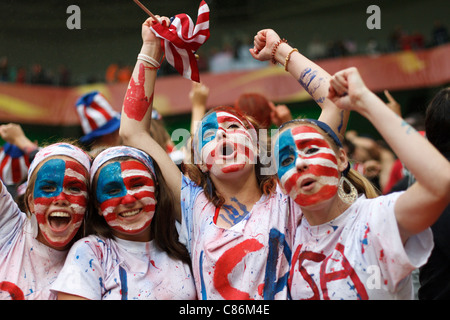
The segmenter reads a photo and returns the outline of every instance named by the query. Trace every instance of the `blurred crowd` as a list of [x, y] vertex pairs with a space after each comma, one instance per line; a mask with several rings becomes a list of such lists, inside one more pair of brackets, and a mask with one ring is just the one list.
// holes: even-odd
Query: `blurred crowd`
[[[326, 41], [317, 35], [302, 49], [310, 59], [315, 60], [344, 57], [358, 55], [376, 55], [405, 50], [419, 50], [434, 47], [448, 43], [450, 39], [447, 27], [441, 21], [436, 21], [428, 38], [419, 31], [408, 31], [400, 26], [396, 27], [385, 41], [374, 38], [368, 39], [366, 43], [359, 43], [351, 38], [338, 39], [331, 41]], [[199, 55], [198, 62], [199, 72], [205, 72], [218, 73], [239, 70], [248, 70], [267, 66], [267, 62], [260, 62], [252, 58], [248, 50], [253, 46], [252, 40], [245, 37], [236, 37], [231, 41], [224, 42], [220, 48], [216, 47], [203, 51]], [[9, 63], [8, 57], [4, 56], [0, 58], [0, 82], [8, 82], [60, 86], [66, 86], [82, 84], [74, 80], [69, 66], [61, 65], [55, 70], [47, 68], [40, 63], [35, 63], [30, 66], [13, 66]], [[124, 62], [110, 62], [105, 71], [103, 80], [94, 75], [87, 75], [83, 81], [87, 83], [101, 82], [112, 83], [128, 83], [132, 72], [132, 67]], [[164, 60], [159, 71], [160, 76], [176, 74], [176, 70]]]

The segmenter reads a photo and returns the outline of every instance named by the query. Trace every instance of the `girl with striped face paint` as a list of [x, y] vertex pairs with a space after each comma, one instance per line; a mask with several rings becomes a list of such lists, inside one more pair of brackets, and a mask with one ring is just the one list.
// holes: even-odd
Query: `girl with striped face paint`
[[150, 236], [148, 229], [153, 218], [156, 204], [155, 193], [154, 175], [152, 175], [145, 165], [138, 161], [130, 159], [116, 160], [104, 164], [99, 172], [96, 187], [96, 200], [99, 205], [99, 214], [101, 214], [112, 229], [113, 233], [119, 236], [132, 240], [143, 232], [145, 233], [144, 240], [149, 242]]
[[196, 299], [196, 294], [189, 266], [190, 261], [186, 250], [178, 241], [178, 236], [175, 226], [173, 196], [161, 176], [159, 169], [147, 154], [135, 148], [121, 146], [109, 148], [101, 152], [94, 160], [91, 171], [91, 180], [97, 211], [88, 216], [87, 224], [87, 233], [91, 234], [74, 244], [67, 258], [66, 263], [52, 289], [58, 292], [58, 299], [90, 299], [94, 300], [121, 299]]
[[236, 113], [230, 108], [220, 108], [206, 115], [203, 119], [199, 127], [195, 136], [194, 162], [198, 164], [203, 172], [210, 172], [216, 176], [229, 173], [237, 172], [256, 163], [257, 147], [257, 138], [256, 131], [252, 124], [242, 116], [238, 117]]
[[27, 211], [32, 215], [29, 219], [25, 213], [21, 212], [3, 185], [1, 185], [0, 222], [0, 285], [0, 299], [56, 299], [56, 295], [50, 291], [50, 287], [63, 266], [68, 250], [74, 241], [80, 238], [80, 234], [83, 230], [82, 226], [88, 206], [89, 173], [91, 158], [85, 151], [71, 144], [65, 143], [57, 143], [41, 149], [36, 155], [30, 166], [28, 174], [27, 188], [25, 195]]
[[399, 158], [411, 170], [417, 182], [405, 191], [380, 196], [366, 178], [353, 169], [348, 169], [348, 159], [336, 134], [323, 122], [312, 120], [294, 120], [283, 125], [275, 138], [274, 152], [280, 185], [299, 205], [302, 211], [302, 217], [295, 231], [288, 285], [293, 299], [412, 299], [414, 295], [411, 279], [412, 271], [422, 266], [427, 260], [433, 247], [433, 241], [430, 228], [450, 200], [450, 164], [431, 144], [393, 112], [390, 108], [365, 86], [356, 68], [350, 68], [337, 73], [330, 81], [331, 87], [328, 97], [341, 109], [357, 111], [372, 123]]
[[275, 157], [278, 170], [278, 175], [281, 185], [289, 196], [301, 206], [306, 207], [313, 206], [334, 197], [337, 193], [339, 177], [339, 166], [344, 166], [347, 164], [340, 165], [337, 154], [330, 145], [325, 137], [320, 133], [319, 129], [305, 123], [304, 125], [297, 124], [296, 126], [285, 130], [279, 134], [275, 148]]

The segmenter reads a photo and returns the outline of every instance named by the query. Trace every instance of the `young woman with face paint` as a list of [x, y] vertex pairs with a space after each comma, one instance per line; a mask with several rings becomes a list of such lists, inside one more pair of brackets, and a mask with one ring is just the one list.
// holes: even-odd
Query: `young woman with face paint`
[[56, 295], [50, 291], [50, 287], [63, 266], [68, 250], [73, 242], [80, 237], [84, 217], [88, 207], [89, 172], [91, 159], [89, 155], [81, 149], [71, 144], [65, 143], [57, 143], [41, 149], [36, 155], [28, 170], [28, 185], [25, 195], [27, 212], [21, 212], [3, 184], [0, 184], [1, 193], [0, 200], [0, 299], [22, 300], [26, 299], [41, 300], [56, 299]]
[[[186, 245], [192, 259], [193, 271], [198, 297], [202, 299], [284, 299], [288, 298], [287, 279], [291, 254], [289, 243], [288, 226], [295, 223], [295, 205], [277, 186], [274, 174], [261, 171], [260, 149], [265, 146], [260, 143], [258, 125], [234, 109], [222, 107], [212, 109], [203, 117], [192, 138], [193, 162], [188, 171], [188, 178], [182, 174], [148, 133], [151, 119], [153, 90], [156, 78], [156, 68], [146, 61], [138, 60], [123, 104], [120, 133], [124, 143], [142, 149], [151, 155], [159, 165], [169, 186], [181, 201], [177, 203], [178, 219], [181, 223], [180, 241]], [[341, 123], [341, 111], [328, 101], [321, 99], [328, 91], [328, 85], [323, 80], [329, 76], [316, 65], [300, 55], [290, 66], [289, 72], [300, 75], [302, 70], [313, 71], [314, 77], [309, 77], [308, 84], [314, 84], [314, 90], [309, 91], [322, 108], [324, 117], [334, 120], [333, 127]], [[162, 56], [160, 41], [152, 32], [150, 28], [155, 21], [148, 19], [142, 26], [143, 45], [140, 51], [158, 61]], [[258, 43], [258, 50], [272, 52], [276, 50], [277, 39], [275, 35], [266, 41]], [[166, 23], [167, 18], [161, 18], [161, 23]], [[259, 59], [267, 59], [260, 54]]]
[[326, 124], [311, 120], [299, 120], [288, 123], [280, 129], [275, 139], [274, 153], [280, 183], [285, 191], [301, 206], [303, 217], [295, 235], [289, 283], [292, 299], [413, 299], [411, 272], [426, 262], [433, 246], [430, 227], [450, 200], [450, 164], [431, 144], [393, 112], [374, 94], [368, 90], [355, 67], [337, 73], [332, 77], [329, 97], [342, 109], [356, 111], [370, 120], [393, 150], [417, 178], [417, 182], [406, 191], [374, 198], [356, 179], [353, 170], [348, 171], [348, 158], [335, 134]]
[[58, 294], [58, 299], [127, 300], [174, 299], [189, 300], [196, 299], [195, 288], [189, 265], [189, 256], [184, 246], [178, 242], [173, 205], [174, 199], [158, 168], [147, 154], [135, 148], [121, 146], [108, 148], [100, 153], [94, 160], [90, 174], [95, 208], [86, 221], [88, 236], [75, 243], [70, 250], [64, 267], [52, 287]]

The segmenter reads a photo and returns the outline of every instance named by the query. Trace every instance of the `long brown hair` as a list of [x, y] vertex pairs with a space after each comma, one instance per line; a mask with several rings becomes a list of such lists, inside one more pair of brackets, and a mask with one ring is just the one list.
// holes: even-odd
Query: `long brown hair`
[[[261, 157], [264, 153], [270, 158], [270, 139], [268, 134], [260, 137], [260, 127], [257, 121], [253, 118], [244, 114], [232, 107], [226, 106], [220, 106], [212, 109], [207, 112], [204, 117], [214, 112], [222, 111], [227, 112], [237, 117], [243, 121], [247, 129], [255, 129], [258, 141], [263, 142], [259, 144], [259, 151], [254, 168], [259, 187], [262, 193], [266, 195], [273, 193], [276, 187], [276, 174], [269, 175], [263, 174], [263, 168], [267, 167], [267, 165], [262, 163]], [[193, 181], [204, 189], [206, 197], [210, 201], [216, 206], [221, 206], [225, 201], [222, 195], [218, 192], [209, 176], [209, 173], [203, 173], [196, 164], [190, 163], [184, 163], [184, 171], [190, 178]], [[191, 143], [191, 159], [194, 159], [194, 152], [195, 144], [199, 142], [192, 136]], [[265, 149], [269, 146], [268, 150]]]
[[[163, 251], [173, 258], [180, 260], [190, 265], [191, 261], [186, 247], [178, 241], [178, 233], [176, 228], [175, 209], [175, 198], [172, 191], [167, 184], [156, 161], [153, 161], [155, 172], [155, 192], [156, 206], [154, 216], [150, 226], [150, 233], [156, 245]], [[91, 204], [92, 209], [87, 217], [86, 224], [86, 235], [93, 234], [107, 238], [113, 238], [113, 233], [103, 216], [98, 213], [98, 206], [95, 195], [96, 193], [97, 179], [94, 179], [91, 188], [92, 199]], [[122, 160], [135, 159], [130, 157], [118, 157], [113, 160]]]

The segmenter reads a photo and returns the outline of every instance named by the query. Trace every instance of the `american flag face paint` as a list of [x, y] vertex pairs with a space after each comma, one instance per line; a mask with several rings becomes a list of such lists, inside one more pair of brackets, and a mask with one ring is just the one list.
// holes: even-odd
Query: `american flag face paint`
[[335, 153], [323, 135], [313, 127], [301, 125], [286, 130], [279, 134], [275, 143], [275, 148], [274, 152], [278, 176], [281, 185], [292, 199], [301, 206], [310, 206], [332, 198], [337, 192], [339, 178], [339, 174], [337, 158]]
[[139, 161], [133, 160], [124, 160], [120, 161], [108, 162], [100, 169], [97, 180], [96, 195], [101, 214], [115, 233], [122, 234], [133, 235], [138, 234], [145, 230], [149, 227], [154, 215], [156, 202], [155, 197], [155, 193], [154, 180], [147, 167]]
[[243, 121], [233, 114], [223, 111], [218, 111], [208, 115], [203, 119], [197, 132], [196, 139], [197, 144], [194, 146], [197, 157], [200, 157], [201, 163], [205, 165], [208, 170], [216, 174], [235, 172], [240, 170], [248, 164], [254, 164], [256, 160], [257, 148], [257, 138], [255, 128], [247, 129]]
[[39, 169], [36, 174], [36, 179], [33, 191], [33, 199], [34, 213], [40, 228], [40, 232], [51, 247], [58, 248], [64, 247], [71, 242], [81, 225], [87, 208], [88, 200], [88, 174], [85, 168], [81, 164], [74, 160], [66, 160], [59, 158], [54, 158], [46, 161]]

